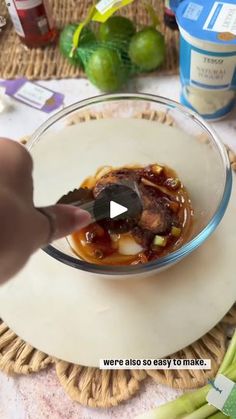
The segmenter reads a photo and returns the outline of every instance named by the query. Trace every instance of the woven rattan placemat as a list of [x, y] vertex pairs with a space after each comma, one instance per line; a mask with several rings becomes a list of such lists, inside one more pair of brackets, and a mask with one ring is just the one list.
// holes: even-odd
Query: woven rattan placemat
[[[27, 49], [19, 40], [13, 29], [9, 18], [7, 27], [0, 35], [0, 46], [1, 50], [0, 59], [0, 78], [7, 79], [25, 77], [32, 80], [37, 79], [55, 79], [79, 77], [83, 77], [84, 73], [77, 68], [69, 64], [66, 59], [62, 57], [57, 46], [51, 46], [44, 49]], [[88, 8], [94, 1], [88, 0], [78, 1], [76, 0], [51, 0], [53, 7], [53, 15], [55, 19], [57, 27], [61, 29], [68, 23], [74, 22], [77, 23], [84, 17]], [[174, 74], [178, 72], [178, 32], [169, 30], [162, 22], [162, 30], [165, 36], [167, 45], [167, 55], [165, 64], [156, 75], [162, 73]], [[135, 0], [133, 4], [122, 9], [122, 14], [132, 19], [140, 26], [150, 23], [148, 15], [143, 5], [143, 0]], [[160, 17], [163, 21], [163, 0], [149, 0]], [[0, 0], [0, 15], [7, 16], [7, 12], [5, 4], [5, 0]]]
[[[186, 359], [211, 359], [212, 370], [104, 370], [76, 365], [51, 357], [32, 347], [17, 336], [4, 322], [0, 320], [0, 369], [8, 374], [24, 374], [35, 373], [53, 364], [55, 368], [59, 381], [65, 390], [72, 399], [86, 406], [104, 408], [115, 406], [133, 396], [140, 390], [142, 381], [150, 377], [156, 382], [180, 389], [189, 389], [202, 386], [211, 378], [215, 376], [223, 359], [226, 349], [229, 330], [236, 327], [236, 303], [221, 322], [204, 336], [193, 344], [170, 356], [169, 358]], [[171, 126], [175, 123], [172, 117], [167, 113], [154, 111], [143, 111], [136, 117], [157, 121]], [[79, 112], [67, 121], [69, 125], [94, 119], [99, 119], [103, 117], [103, 113]], [[232, 168], [236, 171], [236, 155], [227, 147]], [[20, 141], [25, 144], [28, 138], [24, 138]], [[199, 140], [204, 141], [204, 137]]]
[[115, 406], [135, 395], [141, 388], [142, 381], [150, 377], [156, 382], [176, 388], [181, 389], [188, 389], [204, 385], [208, 380], [216, 375], [225, 353], [227, 341], [227, 332], [230, 326], [236, 327], [236, 304], [222, 321], [212, 330], [196, 342], [188, 347], [171, 356], [171, 358], [187, 358], [191, 359], [198, 358], [211, 359], [212, 367], [211, 371], [197, 370], [163, 370], [159, 371], [153, 370], [101, 370], [68, 363], [48, 356], [25, 342], [16, 335], [5, 323], [0, 320], [0, 370], [8, 374], [26, 374], [35, 373], [47, 367], [51, 364], [55, 369], [60, 383], [70, 398], [86, 406], [104, 408]]

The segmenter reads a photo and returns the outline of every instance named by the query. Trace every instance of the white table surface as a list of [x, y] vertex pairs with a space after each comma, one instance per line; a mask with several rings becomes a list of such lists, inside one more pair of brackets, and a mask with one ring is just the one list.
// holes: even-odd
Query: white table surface
[[[138, 414], [176, 397], [179, 392], [157, 384], [151, 380], [147, 380], [142, 384], [141, 389], [137, 396], [115, 408], [103, 410], [85, 408], [70, 400], [59, 383], [53, 367], [40, 373], [29, 376], [9, 377], [0, 372], [0, 419], [7, 419], [106, 419], [111, 418], [132, 419]], [[9, 112], [0, 114], [0, 136], [16, 139], [29, 135], [46, 119], [48, 115], [17, 102], [13, 102], [13, 109]], [[129, 86], [129, 92], [143, 92], [155, 94], [178, 100], [180, 87], [178, 77], [173, 76], [163, 77], [151, 76], [137, 79], [132, 81]], [[98, 90], [84, 79], [66, 80], [41, 82], [41, 84], [54, 90], [65, 94], [65, 105], [99, 94]], [[236, 151], [236, 108], [225, 120], [211, 123], [222, 140]]]

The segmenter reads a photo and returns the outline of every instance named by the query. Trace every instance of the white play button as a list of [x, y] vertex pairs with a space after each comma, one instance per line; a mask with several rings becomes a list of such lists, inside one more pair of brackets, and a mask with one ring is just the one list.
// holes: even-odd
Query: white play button
[[114, 201], [110, 201], [110, 218], [112, 219], [128, 211], [128, 208]]
[[141, 216], [143, 210], [140, 198], [137, 192], [125, 185], [115, 183], [103, 188], [96, 198], [93, 209], [94, 219], [98, 222], [100, 221], [109, 231], [118, 234], [130, 231], [137, 223]]

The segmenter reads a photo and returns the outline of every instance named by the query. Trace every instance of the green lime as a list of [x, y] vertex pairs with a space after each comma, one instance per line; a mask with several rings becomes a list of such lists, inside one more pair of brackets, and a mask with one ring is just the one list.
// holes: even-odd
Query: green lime
[[[59, 47], [61, 52], [70, 62], [72, 64], [79, 66], [83, 66], [77, 50], [74, 53], [73, 57], [70, 57], [70, 53], [72, 49], [73, 45], [73, 37], [75, 32], [78, 27], [79, 24], [71, 24], [66, 26], [63, 30], [60, 35], [59, 43]], [[91, 29], [87, 27], [84, 27], [81, 32], [81, 34], [79, 40], [79, 46], [90, 43], [94, 41], [95, 41], [95, 36]]]
[[110, 18], [105, 22], [100, 25], [99, 34], [99, 39], [102, 41], [110, 41], [114, 39], [118, 41], [126, 41], [128, 42], [135, 33], [136, 31], [134, 23], [130, 20], [124, 17], [120, 16], [113, 16]]
[[86, 73], [90, 81], [101, 90], [107, 92], [116, 91], [121, 87], [127, 76], [122, 59], [118, 51], [104, 47], [99, 47], [96, 51], [91, 54], [86, 66]]
[[142, 71], [150, 71], [155, 69], [160, 66], [163, 62], [165, 58], [165, 43], [163, 35], [158, 31], [154, 28], [148, 27], [135, 34], [131, 40], [129, 48], [129, 55], [132, 62], [139, 67]]

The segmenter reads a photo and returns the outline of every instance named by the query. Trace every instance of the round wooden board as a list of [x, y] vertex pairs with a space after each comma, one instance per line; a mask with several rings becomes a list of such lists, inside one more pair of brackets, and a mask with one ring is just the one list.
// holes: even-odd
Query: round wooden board
[[42, 251], [36, 253], [25, 268], [13, 279], [0, 288], [0, 315], [15, 333], [33, 346], [50, 355], [77, 364], [97, 367], [100, 358], [160, 358], [173, 353], [185, 347], [202, 336], [219, 322], [235, 301], [236, 289], [234, 254], [236, 245], [235, 224], [236, 202], [236, 188], [234, 184], [231, 201], [223, 221], [210, 239], [189, 257], [168, 270], [144, 279], [116, 280], [112, 281], [70, 268], [54, 260]]

